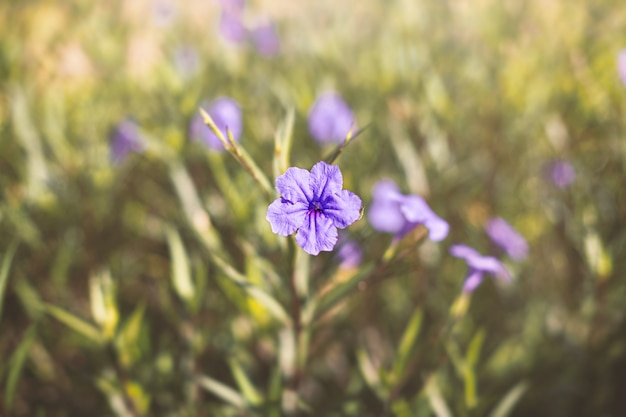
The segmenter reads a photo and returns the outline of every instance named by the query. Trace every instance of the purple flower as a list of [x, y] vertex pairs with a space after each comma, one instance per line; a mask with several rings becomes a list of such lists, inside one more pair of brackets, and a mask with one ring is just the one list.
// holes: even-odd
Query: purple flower
[[485, 229], [488, 235], [495, 244], [503, 249], [513, 260], [520, 261], [527, 257], [529, 248], [527, 243], [523, 236], [518, 233], [508, 222], [501, 218], [494, 218], [489, 220], [485, 226]]
[[479, 286], [483, 279], [485, 272], [505, 282], [509, 282], [512, 278], [510, 273], [502, 263], [496, 258], [489, 256], [483, 256], [471, 247], [460, 244], [450, 246], [449, 251], [451, 255], [465, 260], [468, 266], [468, 271], [463, 288], [463, 292], [468, 293], [473, 291]]
[[110, 149], [112, 161], [116, 164], [122, 163], [129, 153], [134, 152], [142, 152], [145, 147], [144, 141], [140, 134], [138, 126], [136, 122], [130, 118], [126, 118], [116, 126], [112, 134], [111, 144]]
[[224, 10], [221, 15], [219, 25], [219, 32], [225, 39], [235, 44], [239, 44], [245, 41], [248, 36], [248, 31], [244, 25], [240, 15], [236, 13], [226, 10]]
[[345, 269], [352, 269], [356, 268], [361, 264], [362, 258], [362, 251], [358, 244], [354, 241], [350, 239], [344, 235], [340, 236], [339, 239], [337, 254], [336, 256], [340, 263], [340, 268]]
[[349, 107], [339, 94], [332, 92], [326, 92], [319, 96], [309, 111], [308, 119], [309, 131], [312, 137], [319, 143], [327, 143], [331, 142], [338, 143], [342, 143], [350, 129], [356, 127], [354, 115]]
[[361, 199], [353, 193], [342, 189], [343, 181], [341, 172], [337, 166], [327, 164], [322, 161], [315, 164], [310, 172], [304, 169], [293, 167], [288, 168], [286, 172], [276, 179], [276, 188], [281, 196], [269, 205], [266, 217], [269, 222], [274, 233], [283, 236], [288, 236], [297, 231], [296, 238], [296, 243], [310, 255], [318, 255], [320, 251], [332, 251], [338, 239], [337, 229], [343, 229], [358, 220], [362, 206]]
[[447, 236], [449, 229], [448, 223], [436, 215], [422, 198], [416, 195], [405, 195], [401, 194], [396, 184], [390, 180], [382, 180], [375, 185], [373, 191], [373, 200], [368, 212], [368, 218], [372, 227], [379, 232], [392, 233], [398, 237], [402, 237], [419, 225], [423, 225], [429, 230], [429, 239], [436, 242], [442, 240]]
[[[239, 141], [242, 131], [242, 117], [241, 110], [237, 102], [230, 98], [226, 97], [220, 97], [207, 106], [202, 106], [212, 118], [216, 125], [227, 139], [227, 128], [230, 130], [235, 140]], [[220, 151], [224, 150], [224, 146], [220, 140], [209, 127], [205, 125], [200, 114], [196, 114], [191, 121], [190, 130], [190, 135], [193, 140], [201, 140], [205, 145], [211, 149]]]
[[576, 173], [573, 166], [569, 162], [563, 161], [553, 161], [548, 167], [548, 176], [555, 186], [562, 189], [567, 187], [573, 183], [576, 177]]
[[623, 85], [626, 86], [626, 49], [623, 49], [618, 53], [617, 58], [617, 63], [618, 75]]
[[273, 23], [269, 21], [264, 21], [250, 31], [250, 37], [254, 46], [260, 55], [268, 57], [278, 54], [280, 50], [280, 41], [275, 27]]

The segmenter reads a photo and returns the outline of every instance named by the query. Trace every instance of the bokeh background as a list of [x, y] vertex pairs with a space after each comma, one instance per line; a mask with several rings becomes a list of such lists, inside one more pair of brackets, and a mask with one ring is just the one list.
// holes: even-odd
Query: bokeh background
[[[626, 45], [626, 8], [619, 1], [497, 0], [290, 1], [248, 0], [237, 15], [247, 31], [241, 39], [228, 30], [223, 13], [236, 2], [206, 1], [2, 1], [0, 10], [0, 416], [252, 416], [256, 415], [375, 416], [626, 416], [626, 316], [625, 141], [626, 89], [618, 71], [618, 54]], [[344, 187], [360, 195], [367, 211], [373, 185], [384, 177], [395, 181], [405, 193], [420, 194], [450, 225], [450, 236], [441, 243], [404, 239], [401, 253], [372, 272], [328, 315], [311, 325], [305, 363], [294, 385], [288, 328], [263, 300], [255, 300], [232, 281], [237, 277], [253, 282], [290, 312], [288, 239], [273, 236], [264, 215], [271, 200], [229, 153], [212, 151], [190, 138], [189, 126], [200, 104], [225, 95], [239, 102], [244, 120], [241, 145], [273, 183], [276, 174], [275, 137], [292, 136], [290, 165], [308, 168], [334, 151], [312, 140], [307, 128], [307, 113], [323, 91], [337, 91], [351, 107], [361, 132], [336, 161], [344, 174]], [[295, 263], [310, 267], [312, 294], [323, 294], [380, 261], [392, 238], [370, 228], [366, 216], [346, 231], [363, 252], [361, 267], [341, 268], [334, 252]], [[468, 299], [459, 298], [466, 270], [463, 262], [448, 255], [449, 245], [462, 242], [504, 260], [515, 279], [508, 286], [488, 278]], [[522, 262], [511, 262], [486, 236], [483, 225], [492, 217], [503, 217], [527, 239], [531, 252]], [[132, 119], [142, 143], [117, 161], [110, 150], [119, 124]], [[554, 163], [569, 165], [567, 178], [554, 178]], [[210, 238], [199, 236], [199, 229], [212, 231]]]

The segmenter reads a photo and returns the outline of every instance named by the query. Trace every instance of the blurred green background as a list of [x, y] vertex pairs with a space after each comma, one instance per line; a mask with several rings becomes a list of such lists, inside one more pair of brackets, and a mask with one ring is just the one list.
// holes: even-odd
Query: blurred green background
[[[210, 1], [2, 1], [0, 10], [0, 416], [246, 416], [263, 415], [368, 416], [626, 416], [623, 387], [626, 382], [626, 239], [624, 194], [626, 89], [617, 75], [617, 54], [626, 44], [626, 8], [618, 1], [498, 0], [292, 1], [280, 0], [248, 1], [242, 18], [247, 25], [270, 18], [280, 38], [280, 53], [263, 57], [250, 42], [235, 45], [219, 34], [220, 4]], [[308, 326], [308, 353], [294, 385], [290, 327], [267, 301], [235, 283], [245, 279], [290, 312], [288, 239], [273, 236], [264, 215], [270, 199], [230, 154], [212, 152], [188, 138], [188, 125], [202, 101], [230, 95], [242, 106], [244, 129], [241, 144], [272, 182], [277, 174], [275, 139], [294, 129], [290, 165], [308, 168], [333, 152], [310, 139], [306, 114], [319, 92], [337, 90], [354, 110], [359, 126], [368, 126], [338, 159], [346, 187], [362, 197], [367, 212], [372, 186], [383, 177], [395, 180], [405, 193], [421, 194], [452, 229], [443, 243], [404, 241], [404, 254], [376, 269], [330, 315]], [[459, 301], [466, 265], [446, 253], [451, 244], [464, 242], [484, 253], [499, 255], [482, 228], [493, 215], [507, 219], [530, 243], [530, 255], [523, 263], [506, 262], [516, 278], [508, 287], [488, 280], [467, 300]], [[364, 252], [361, 271], [339, 270], [332, 252], [307, 260], [296, 257], [296, 266], [310, 267], [312, 299], [380, 261], [392, 237], [373, 232], [365, 217], [347, 230]], [[136, 120], [147, 148], [114, 165], [110, 157], [111, 132], [127, 116]], [[558, 189], [546, 173], [553, 161], [569, 161], [577, 172], [574, 183]]]

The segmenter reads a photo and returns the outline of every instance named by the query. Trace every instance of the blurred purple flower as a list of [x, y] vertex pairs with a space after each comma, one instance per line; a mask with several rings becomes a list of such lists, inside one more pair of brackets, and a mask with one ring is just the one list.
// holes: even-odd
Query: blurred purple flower
[[618, 75], [623, 85], [626, 86], [626, 49], [623, 49], [618, 53], [617, 58], [617, 65]]
[[548, 176], [555, 186], [562, 189], [567, 187], [573, 183], [576, 177], [575, 169], [569, 162], [563, 161], [555, 161], [548, 165]]
[[396, 184], [390, 180], [382, 180], [375, 185], [373, 191], [373, 200], [368, 212], [368, 218], [372, 227], [379, 232], [392, 233], [399, 237], [403, 236], [419, 225], [424, 225], [429, 232], [430, 241], [441, 241], [447, 236], [449, 229], [448, 223], [435, 214], [421, 197], [414, 195], [405, 195], [401, 194]]
[[340, 263], [340, 268], [345, 269], [352, 269], [357, 268], [361, 264], [362, 260], [362, 251], [359, 245], [354, 241], [350, 239], [343, 233], [339, 238], [338, 248], [336, 256]]
[[[226, 97], [220, 97], [207, 106], [201, 105], [211, 117], [224, 136], [227, 140], [227, 127], [231, 132], [236, 142], [239, 142], [242, 132], [242, 117], [241, 110], [237, 102], [230, 98]], [[205, 145], [211, 149], [219, 151], [224, 151], [224, 146], [220, 140], [209, 127], [205, 125], [199, 112], [193, 117], [190, 127], [190, 135], [193, 140], [201, 140]]]
[[239, 44], [244, 42], [248, 36], [248, 31], [244, 25], [240, 15], [230, 11], [224, 10], [221, 15], [219, 25], [219, 32], [224, 38], [232, 43]]
[[308, 118], [309, 131], [312, 137], [319, 143], [327, 143], [331, 142], [338, 143], [342, 143], [351, 128], [356, 128], [355, 119], [353, 112], [340, 95], [334, 92], [326, 92], [318, 96], [318, 97], [309, 111]]
[[200, 62], [199, 57], [194, 47], [187, 45], [181, 45], [174, 50], [173, 57], [174, 64], [179, 74], [185, 79], [189, 78], [198, 71]]
[[130, 152], [135, 152], [139, 153], [143, 151], [145, 147], [144, 141], [140, 134], [138, 124], [133, 120], [129, 118], [126, 118], [116, 126], [112, 134], [110, 150], [112, 162], [118, 164], [123, 162]]
[[337, 166], [327, 164], [322, 161], [315, 164], [310, 172], [304, 169], [293, 167], [288, 168], [286, 172], [276, 179], [276, 188], [281, 196], [269, 205], [266, 217], [270, 223], [273, 233], [283, 236], [288, 236], [297, 231], [296, 238], [296, 243], [311, 255], [318, 255], [320, 251], [332, 251], [338, 239], [337, 229], [343, 229], [358, 220], [362, 204], [361, 199], [353, 193], [342, 189], [343, 181], [341, 172]]
[[468, 272], [466, 276], [463, 288], [463, 292], [468, 293], [473, 291], [479, 286], [483, 279], [485, 273], [489, 274], [505, 282], [509, 282], [512, 278], [510, 273], [502, 263], [496, 258], [489, 256], [483, 256], [471, 247], [460, 244], [450, 246], [449, 251], [451, 255], [465, 260], [468, 266]]
[[274, 24], [269, 21], [264, 21], [250, 31], [250, 37], [254, 46], [260, 55], [268, 57], [276, 55], [280, 52], [280, 40]]
[[513, 260], [520, 261], [527, 257], [529, 248], [525, 238], [520, 234], [507, 222], [501, 218], [494, 218], [489, 220], [485, 226], [485, 229], [488, 235], [494, 243], [505, 251]]

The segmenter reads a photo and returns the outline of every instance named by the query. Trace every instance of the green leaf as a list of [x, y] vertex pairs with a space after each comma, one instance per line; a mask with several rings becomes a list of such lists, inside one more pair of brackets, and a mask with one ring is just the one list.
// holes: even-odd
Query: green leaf
[[207, 112], [200, 108], [199, 110], [205, 124], [209, 127], [222, 143], [227, 151], [233, 156], [262, 188], [265, 193], [269, 196], [273, 195], [273, 189], [269, 181], [263, 172], [251, 157], [240, 144], [236, 143], [232, 135], [231, 131], [227, 128], [227, 137], [224, 136], [211, 117]]
[[128, 318], [116, 339], [115, 344], [118, 351], [121, 362], [126, 366], [130, 365], [140, 358], [141, 354], [141, 334], [145, 309], [145, 304], [140, 304], [135, 309], [131, 316]]
[[172, 280], [175, 291], [180, 296], [182, 300], [188, 304], [192, 302], [194, 294], [194, 286], [192, 280], [188, 257], [179, 234], [174, 228], [167, 226], [165, 230], [171, 258], [171, 268]]
[[210, 253], [211, 259], [214, 263], [225, 275], [228, 279], [248, 293], [252, 297], [265, 307], [274, 317], [284, 324], [289, 323], [290, 319], [286, 312], [279, 302], [261, 288], [249, 282], [247, 278], [230, 265], [221, 257], [214, 253]]
[[387, 398], [388, 390], [384, 387], [378, 371], [374, 365], [369, 355], [365, 349], [359, 348], [356, 353], [357, 361], [362, 375], [368, 385], [377, 395], [381, 400], [385, 400]]
[[0, 319], [1, 319], [3, 307], [4, 293], [7, 285], [10, 268], [11, 264], [17, 248], [17, 242], [13, 242], [9, 247], [3, 258], [2, 264], [0, 268]]
[[295, 249], [294, 252], [294, 276], [296, 289], [298, 296], [305, 299], [308, 298], [309, 294], [310, 266], [310, 261], [311, 257], [302, 250]]
[[345, 282], [337, 285], [327, 293], [321, 297], [317, 296], [315, 298], [315, 303], [317, 304], [317, 308], [315, 312], [315, 318], [318, 318], [332, 308], [350, 294], [353, 289], [357, 287], [359, 283], [368, 277], [370, 273], [375, 267], [375, 263], [370, 263], [361, 267], [358, 272]]
[[101, 344], [105, 341], [100, 331], [96, 327], [84, 320], [58, 307], [48, 303], [44, 303], [44, 307], [47, 313], [51, 315], [75, 331], [79, 333], [96, 344]]
[[248, 403], [256, 406], [261, 404], [263, 399], [260, 393], [254, 386], [243, 369], [238, 361], [231, 357], [228, 362], [236, 382], [243, 396], [244, 396]]
[[482, 347], [485, 337], [485, 331], [481, 328], [474, 336], [471, 341], [466, 354], [466, 361], [468, 365], [473, 367], [478, 361]]
[[295, 112], [293, 108], [291, 108], [287, 111], [287, 115], [275, 133], [274, 158], [274, 177], [277, 177], [286, 171], [289, 166], [290, 155], [293, 138], [293, 129], [295, 117]]
[[269, 386], [267, 395], [267, 399], [269, 403], [268, 417], [280, 417], [282, 414], [281, 408], [281, 404], [280, 400], [283, 387], [282, 380], [282, 374], [279, 362], [275, 368], [274, 368], [270, 377]]
[[433, 411], [437, 417], [452, 417], [451, 413], [442, 394], [438, 384], [436, 375], [432, 375], [428, 380], [426, 384], [425, 391], [427, 397], [430, 403], [431, 407]]
[[528, 388], [528, 384], [524, 381], [522, 381], [517, 384], [503, 397], [489, 417], [506, 417], [510, 414], [514, 407], [522, 396]]
[[399, 382], [411, 356], [412, 350], [419, 335], [423, 319], [423, 313], [421, 309], [417, 308], [413, 314], [406, 327], [404, 332], [397, 352], [395, 361], [392, 369], [392, 373], [394, 380]]
[[230, 387], [214, 379], [207, 376], [200, 375], [196, 377], [196, 381], [201, 387], [226, 402], [240, 409], [246, 409], [248, 405], [245, 398], [241, 394]]
[[23, 369], [24, 364], [36, 335], [36, 330], [35, 325], [33, 325], [26, 331], [22, 340], [13, 353], [9, 361], [9, 373], [7, 379], [5, 390], [5, 399], [6, 407], [10, 410], [13, 402], [16, 388]]
[[479, 330], [475, 335], [469, 345], [466, 357], [464, 368], [465, 399], [466, 404], [469, 408], [473, 408], [477, 403], [475, 366], [479, 359], [480, 353], [485, 337], [485, 330]]
[[94, 319], [102, 328], [104, 335], [107, 339], [112, 339], [115, 333], [119, 319], [119, 314], [115, 298], [115, 287], [108, 270], [104, 270], [90, 277], [90, 297], [92, 314]]
[[195, 186], [185, 167], [179, 162], [169, 162], [169, 171], [170, 177], [180, 201], [184, 212], [189, 222], [198, 233], [203, 233], [207, 243], [214, 245], [215, 241], [213, 234], [213, 230], [211, 226], [211, 220], [209, 215], [202, 205]]

